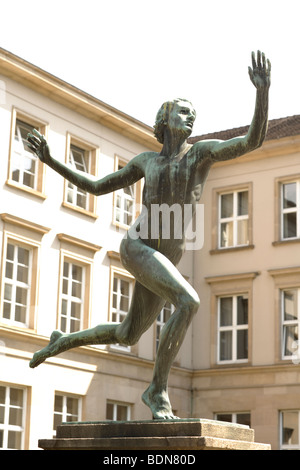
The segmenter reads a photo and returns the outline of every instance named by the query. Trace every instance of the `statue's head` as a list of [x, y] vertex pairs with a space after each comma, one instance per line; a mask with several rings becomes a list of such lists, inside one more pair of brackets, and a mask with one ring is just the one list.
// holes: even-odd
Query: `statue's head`
[[[164, 132], [169, 123], [169, 118], [171, 113], [175, 106], [181, 103], [187, 105], [188, 108], [192, 109], [194, 116], [196, 116], [196, 113], [191, 102], [185, 99], [178, 98], [164, 103], [163, 103], [158, 112], [156, 116], [156, 119], [154, 127], [154, 134], [158, 141], [158, 142], [163, 143], [164, 139]], [[191, 133], [192, 129], [188, 133], [187, 137]]]

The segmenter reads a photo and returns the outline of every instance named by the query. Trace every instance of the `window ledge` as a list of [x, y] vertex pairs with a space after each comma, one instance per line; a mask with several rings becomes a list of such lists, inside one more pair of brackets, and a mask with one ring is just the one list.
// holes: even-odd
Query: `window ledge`
[[28, 193], [28, 194], [39, 198], [45, 200], [47, 197], [44, 193], [26, 186], [24, 185], [19, 184], [16, 182], [12, 180], [7, 180], [6, 183], [6, 185], [12, 188]]
[[292, 239], [285, 239], [272, 242], [272, 245], [275, 246], [287, 245], [289, 244], [300, 243], [300, 238], [294, 238]]
[[98, 215], [95, 213], [81, 208], [73, 205], [63, 201], [62, 206], [63, 207], [70, 210], [75, 212], [86, 216], [94, 219], [98, 219]]
[[255, 245], [251, 244], [250, 245], [236, 246], [235, 247], [221, 248], [214, 249], [209, 251], [210, 254], [212, 255], [224, 253], [233, 252], [237, 251], [250, 250], [255, 248]]

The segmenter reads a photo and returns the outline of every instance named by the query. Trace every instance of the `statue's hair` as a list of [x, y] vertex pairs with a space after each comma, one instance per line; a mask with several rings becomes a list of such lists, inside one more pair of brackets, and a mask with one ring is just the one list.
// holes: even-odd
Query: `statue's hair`
[[154, 134], [157, 139], [159, 143], [163, 143], [164, 139], [164, 131], [168, 121], [169, 114], [173, 107], [175, 103], [182, 102], [180, 101], [187, 102], [192, 105], [192, 104], [189, 100], [185, 99], [178, 98], [171, 101], [168, 101], [162, 104], [162, 105], [157, 113], [154, 128]]

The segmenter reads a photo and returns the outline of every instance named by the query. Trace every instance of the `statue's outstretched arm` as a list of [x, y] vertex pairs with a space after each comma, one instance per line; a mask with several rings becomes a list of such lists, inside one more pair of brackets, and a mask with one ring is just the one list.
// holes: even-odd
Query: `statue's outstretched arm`
[[144, 176], [137, 163], [138, 157], [136, 157], [129, 162], [125, 167], [101, 179], [94, 176], [78, 170], [57, 160], [51, 156], [49, 147], [44, 136], [34, 129], [32, 134], [28, 134], [28, 145], [31, 149], [39, 158], [44, 163], [45, 163], [69, 181], [83, 190], [95, 195], [102, 195], [133, 184]]
[[209, 141], [204, 141], [213, 161], [221, 161], [235, 158], [254, 150], [262, 145], [267, 132], [268, 118], [268, 99], [270, 83], [271, 67], [270, 61], [266, 59], [264, 53], [258, 51], [257, 59], [252, 51], [252, 68], [249, 66], [249, 75], [252, 82], [256, 89], [256, 99], [254, 115], [250, 126], [246, 136], [238, 137], [224, 141], [215, 140]]

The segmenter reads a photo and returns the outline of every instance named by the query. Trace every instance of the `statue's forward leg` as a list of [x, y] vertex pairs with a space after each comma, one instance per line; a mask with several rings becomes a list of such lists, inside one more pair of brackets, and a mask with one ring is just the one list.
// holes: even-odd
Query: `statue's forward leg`
[[112, 344], [118, 342], [115, 334], [118, 324], [114, 323], [109, 323], [107, 324], [99, 325], [94, 328], [92, 328], [77, 332], [68, 334], [65, 334], [59, 331], [55, 331], [51, 334], [50, 341], [46, 347], [41, 350], [36, 352], [30, 362], [30, 367], [32, 368], [36, 367], [48, 358], [59, 354], [65, 351], [79, 346], [95, 344]]
[[[174, 418], [168, 394], [168, 377], [171, 366], [183, 342], [187, 329], [199, 307], [200, 301], [197, 294], [190, 284], [188, 283], [173, 264], [162, 254], [145, 245], [139, 240], [133, 242], [129, 240], [123, 244], [121, 253], [123, 262], [125, 266], [136, 278], [141, 283], [149, 289], [159, 297], [172, 303], [176, 309], [164, 327], [161, 334], [159, 347], [157, 353], [152, 381], [150, 385], [144, 393], [142, 398], [145, 404], [149, 406], [155, 419], [170, 419]], [[149, 317], [149, 320], [154, 321], [154, 318]]]
[[35, 353], [30, 363], [31, 368], [36, 367], [48, 358], [59, 354], [67, 350], [80, 346], [96, 344], [115, 344], [132, 345], [137, 343], [141, 335], [149, 328], [156, 318], [164, 304], [164, 300], [157, 296], [139, 283], [136, 281], [129, 311], [122, 323], [113, 323], [101, 324], [96, 327], [68, 334], [64, 334], [58, 331], [54, 331], [50, 337], [50, 341], [46, 347]]

